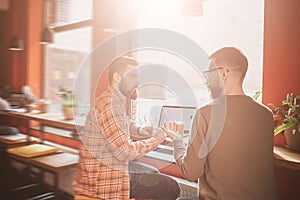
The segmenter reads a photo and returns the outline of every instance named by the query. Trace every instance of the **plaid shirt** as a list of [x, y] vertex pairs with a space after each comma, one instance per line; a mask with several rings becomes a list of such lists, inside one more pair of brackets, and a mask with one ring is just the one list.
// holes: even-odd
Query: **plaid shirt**
[[75, 193], [90, 197], [104, 199], [129, 199], [130, 194], [128, 166], [128, 162], [142, 156], [157, 147], [158, 141], [152, 137], [148, 139], [137, 141], [133, 141], [130, 139], [129, 128], [129, 118], [125, 110], [125, 98], [121, 94], [121, 93], [111, 87], [110, 87], [96, 100], [95, 107], [90, 112], [87, 118], [82, 139], [82, 144], [80, 154], [80, 159], [75, 177], [73, 189]]

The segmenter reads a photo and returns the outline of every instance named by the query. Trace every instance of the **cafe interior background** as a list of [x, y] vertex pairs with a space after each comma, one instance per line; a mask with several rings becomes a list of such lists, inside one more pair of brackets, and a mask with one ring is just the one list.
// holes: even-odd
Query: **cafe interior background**
[[[57, 95], [57, 91], [60, 85], [72, 90], [82, 64], [98, 45], [110, 38], [127, 31], [142, 28], [156, 28], [172, 30], [191, 39], [201, 46], [208, 55], [222, 46], [235, 46], [241, 49], [249, 59], [249, 69], [244, 85], [247, 95], [252, 96], [257, 92], [262, 92], [258, 100], [264, 104], [272, 103], [280, 105], [287, 93], [300, 94], [299, 76], [300, 72], [300, 61], [299, 57], [300, 47], [300, 11], [300, 0], [253, 0], [249, 1], [229, 0], [135, 0], [129, 1], [109, 0], [0, 0], [0, 82], [1, 94], [4, 99], [8, 87], [10, 93], [18, 94], [22, 92], [22, 86], [29, 85], [38, 99], [50, 99], [53, 105], [58, 105], [62, 101]], [[204, 104], [210, 99], [202, 79], [187, 62], [174, 54], [154, 49], [134, 51], [130, 54], [144, 63], [154, 63], [168, 66], [183, 76], [195, 93], [197, 98], [197, 106]], [[299, 170], [280, 166], [274, 166], [276, 178], [276, 182], [280, 192], [281, 199], [291, 199], [300, 198], [299, 194], [300, 176]], [[147, 109], [156, 104], [174, 104], [178, 103], [173, 94], [159, 86], [155, 86], [155, 93], [149, 92], [149, 88], [143, 88], [140, 92], [141, 96], [138, 102], [139, 115], [144, 118], [149, 114]], [[88, 88], [88, 84], [83, 86], [87, 96], [93, 95], [91, 91], [96, 90], [95, 94], [100, 94], [108, 83], [105, 73], [97, 88]], [[51, 141], [72, 148], [78, 148], [80, 141], [56, 137]], [[281, 133], [274, 137], [275, 146], [285, 146], [285, 140]], [[98, 80], [91, 71], [88, 77], [92, 80]], [[7, 119], [1, 117], [0, 124], [7, 124]], [[168, 173], [170, 169], [162, 169], [163, 173]], [[173, 79], [166, 74], [166, 79]], [[12, 45], [20, 45], [13, 49]], [[115, 48], [120, 48], [117, 42]], [[176, 176], [176, 171], [172, 175]]]

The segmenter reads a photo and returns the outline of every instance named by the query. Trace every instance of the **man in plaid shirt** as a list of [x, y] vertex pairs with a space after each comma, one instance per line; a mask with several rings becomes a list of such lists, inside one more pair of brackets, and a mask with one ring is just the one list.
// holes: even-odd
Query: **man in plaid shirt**
[[[95, 104], [90, 110], [83, 133], [79, 164], [76, 174], [73, 188], [75, 195], [75, 200], [94, 199], [129, 199], [131, 197], [138, 198], [138, 197], [158, 199], [175, 199], [179, 193], [179, 187], [176, 181], [166, 176], [159, 174], [132, 174], [130, 179], [128, 169], [129, 161], [136, 159], [155, 149], [166, 137], [165, 133], [159, 129], [154, 130], [152, 127], [136, 127], [130, 120], [128, 114], [128, 99], [133, 96], [138, 85], [137, 76], [135, 73], [123, 75], [127, 72], [133, 69], [138, 64], [135, 59], [127, 57], [120, 57], [109, 66], [109, 75], [111, 84], [96, 100]], [[149, 134], [149, 138], [135, 141], [129, 135], [139, 135]], [[130, 189], [130, 182], [134, 183]], [[148, 183], [151, 180], [156, 183]]]

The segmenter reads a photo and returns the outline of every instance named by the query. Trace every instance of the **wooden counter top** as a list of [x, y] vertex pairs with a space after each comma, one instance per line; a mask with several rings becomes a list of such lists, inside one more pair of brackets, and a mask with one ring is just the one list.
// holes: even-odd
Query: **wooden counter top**
[[291, 169], [300, 170], [300, 153], [295, 152], [283, 147], [274, 146], [274, 162], [275, 166], [278, 166], [287, 168]]

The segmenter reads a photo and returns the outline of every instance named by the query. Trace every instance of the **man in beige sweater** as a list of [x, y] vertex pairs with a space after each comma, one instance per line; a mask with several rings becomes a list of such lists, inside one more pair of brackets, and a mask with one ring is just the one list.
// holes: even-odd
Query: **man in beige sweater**
[[231, 47], [226, 47], [217, 51], [210, 56], [211, 64], [208, 71], [204, 72], [213, 102], [198, 109], [194, 116], [188, 146], [184, 146], [181, 133], [177, 133], [176, 124], [172, 123], [165, 123], [164, 131], [174, 140], [174, 154], [177, 164], [181, 170], [184, 177], [191, 181], [198, 181], [199, 185], [198, 195], [200, 199], [206, 199], [269, 200], [278, 199], [274, 178], [273, 169], [273, 120], [271, 111], [251, 98], [245, 95], [242, 86], [248, 65], [247, 59], [238, 49]]

